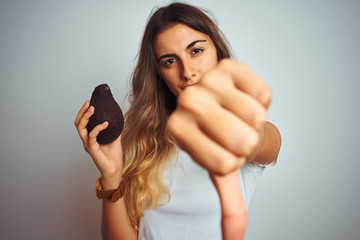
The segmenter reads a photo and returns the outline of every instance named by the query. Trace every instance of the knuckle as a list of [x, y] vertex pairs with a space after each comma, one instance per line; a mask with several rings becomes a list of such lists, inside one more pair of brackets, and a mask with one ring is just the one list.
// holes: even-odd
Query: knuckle
[[236, 159], [236, 164], [237, 166], [235, 167], [240, 168], [245, 165], [247, 160], [246, 159], [248, 158], [244, 157], [241, 157]]
[[235, 60], [227, 59], [222, 59], [215, 68], [205, 73], [204, 74], [198, 84], [213, 89], [211, 88], [217, 89], [219, 86], [219, 82], [223, 83], [226, 82], [231, 79], [229, 71], [229, 69], [232, 69], [233, 67], [231, 63], [231, 62]]
[[205, 74], [201, 82], [200, 82], [202, 86], [206, 87], [208, 89], [215, 90], [215, 91], [219, 88], [219, 84], [220, 80], [222, 83], [228, 82], [230, 81], [226, 81], [230, 79], [230, 78], [227, 72], [221, 69], [218, 69], [214, 70]]
[[186, 109], [188, 111], [196, 113], [197, 112], [201, 112], [201, 108], [202, 110], [208, 103], [207, 98], [208, 100], [208, 97], [205, 92], [201, 87], [197, 86], [192, 86], [194, 87], [186, 88], [178, 97], [178, 104], [182, 109]]
[[88, 144], [84, 142], [83, 145], [83, 147], [85, 151], [86, 152], [90, 154], [90, 151], [88, 147]]
[[252, 125], [256, 128], [254, 129], [258, 129], [265, 123], [266, 119], [267, 113], [265, 109], [262, 108], [257, 111], [257, 112], [253, 114], [251, 121]]
[[259, 134], [255, 133], [253, 133], [253, 135], [252, 133], [246, 142], [247, 144], [245, 145], [245, 149], [246, 155], [248, 155], [252, 153], [256, 148], [259, 142]]
[[166, 124], [166, 128], [169, 133], [176, 139], [179, 140], [186, 130], [182, 125], [182, 121], [183, 122], [180, 114], [177, 113], [179, 112], [174, 112], [168, 119]]
[[219, 66], [222, 68], [229, 69], [227, 68], [232, 68], [236, 67], [236, 69], [241, 70], [241, 69], [246, 70], [250, 69], [249, 68], [245, 63], [232, 59], [228, 58], [224, 59], [223, 59], [219, 62]]
[[266, 107], [268, 107], [270, 105], [272, 98], [272, 91], [270, 87], [268, 85], [264, 84], [261, 88], [258, 88], [258, 97], [261, 103]]
[[240, 152], [243, 154], [241, 155], [247, 156], [251, 154], [255, 149], [257, 146], [259, 142], [259, 134], [254, 131], [254, 132], [247, 134], [247, 136], [243, 139], [244, 140], [239, 142], [240, 148]]
[[98, 134], [98, 129], [97, 131], [96, 126], [88, 135], [89, 138], [93, 138], [97, 136]]
[[80, 119], [76, 119], [74, 122], [75, 127], [76, 127], [78, 130], [81, 123], [82, 118], [78, 118]]
[[215, 160], [217, 164], [216, 165], [216, 174], [223, 176], [228, 174], [234, 170], [235, 170], [237, 166], [236, 161], [236, 160], [231, 158], [227, 158], [226, 160], [222, 158], [219, 158]]
[[229, 58], [225, 58], [221, 60], [220, 59], [219, 66], [222, 67], [226, 66], [230, 64], [233, 64], [231, 63], [235, 61]]
[[179, 95], [177, 100], [178, 106], [186, 108], [190, 106], [191, 106], [191, 102], [194, 96], [193, 92], [191, 88], [187, 88], [180, 94]]
[[86, 115], [88, 117], [92, 116], [95, 111], [95, 110], [94, 106], [90, 106], [85, 112], [84, 115]]

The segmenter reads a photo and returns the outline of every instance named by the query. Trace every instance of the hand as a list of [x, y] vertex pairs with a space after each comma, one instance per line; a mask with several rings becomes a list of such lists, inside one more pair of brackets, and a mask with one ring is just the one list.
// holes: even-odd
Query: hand
[[76, 118], [74, 123], [76, 127], [80, 137], [83, 143], [85, 151], [90, 154], [95, 164], [99, 170], [102, 176], [102, 184], [104, 188], [117, 188], [121, 180], [122, 164], [122, 154], [121, 139], [121, 135], [113, 142], [109, 144], [101, 145], [97, 143], [96, 139], [97, 135], [103, 130], [107, 128], [109, 122], [105, 122], [96, 126], [89, 134], [87, 130], [86, 126], [90, 118], [93, 114], [95, 110], [93, 106], [90, 106], [90, 102], [86, 101], [84, 105], [81, 108]]
[[269, 107], [271, 99], [271, 91], [268, 85], [262, 80], [245, 65], [235, 60], [225, 59], [220, 62], [214, 69], [203, 75], [199, 82], [195, 85], [188, 87], [179, 94], [178, 99], [178, 106], [169, 119], [167, 123], [167, 127], [169, 131], [174, 137], [181, 148], [189, 153], [196, 162], [211, 172], [216, 174], [223, 175], [227, 174], [242, 166], [246, 162], [246, 158], [254, 151], [259, 142], [259, 137], [258, 130], [262, 127], [265, 122], [267, 108]]

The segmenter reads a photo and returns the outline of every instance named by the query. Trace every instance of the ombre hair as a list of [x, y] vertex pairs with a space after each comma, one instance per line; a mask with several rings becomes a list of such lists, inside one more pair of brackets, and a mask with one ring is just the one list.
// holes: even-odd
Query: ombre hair
[[[144, 210], [160, 206], [170, 200], [170, 190], [163, 180], [163, 171], [176, 152], [176, 146], [172, 138], [166, 130], [166, 123], [169, 116], [176, 107], [176, 98], [171, 92], [159, 74], [154, 48], [154, 40], [157, 35], [177, 23], [181, 23], [209, 36], [216, 48], [218, 60], [230, 57], [230, 52], [226, 40], [210, 16], [196, 7], [182, 3], [174, 3], [158, 9], [149, 18], [141, 43], [137, 63], [132, 75], [132, 87], [129, 97], [130, 107], [125, 116], [125, 126], [122, 136], [123, 158], [123, 175], [128, 187], [124, 196], [128, 214], [133, 227], [137, 230], [140, 217], [144, 216]], [[164, 196], [168, 196], [168, 200], [164, 202]]]

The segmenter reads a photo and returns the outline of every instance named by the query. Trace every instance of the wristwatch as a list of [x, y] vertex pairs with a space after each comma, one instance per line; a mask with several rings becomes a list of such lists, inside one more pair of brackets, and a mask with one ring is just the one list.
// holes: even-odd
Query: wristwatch
[[97, 180], [96, 185], [96, 195], [98, 199], [106, 199], [110, 201], [111, 202], [115, 202], [121, 198], [122, 198], [125, 191], [125, 183], [122, 179], [118, 188], [117, 189], [109, 190], [103, 190], [101, 183], [101, 178], [100, 176]]

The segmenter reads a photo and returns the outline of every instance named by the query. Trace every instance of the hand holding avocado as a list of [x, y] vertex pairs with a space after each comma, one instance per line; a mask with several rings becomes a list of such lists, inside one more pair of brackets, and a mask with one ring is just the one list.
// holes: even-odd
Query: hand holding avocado
[[117, 188], [121, 180], [122, 174], [122, 161], [121, 134], [124, 125], [124, 121], [121, 109], [114, 99], [108, 84], [101, 84], [95, 88], [90, 101], [86, 101], [80, 110], [75, 121], [75, 125], [82, 141], [85, 149], [91, 156], [102, 175], [102, 184], [104, 188], [112, 189]]

